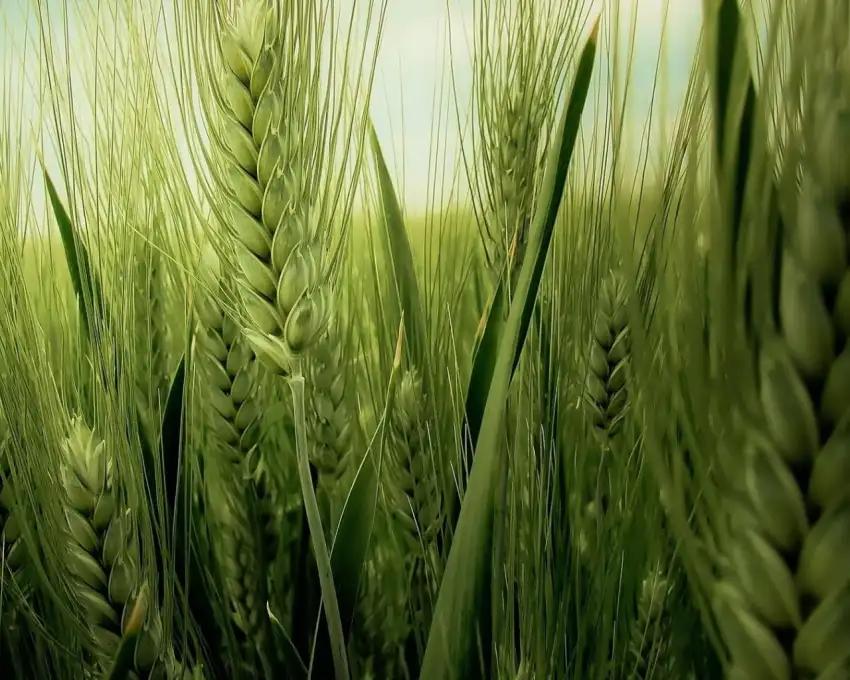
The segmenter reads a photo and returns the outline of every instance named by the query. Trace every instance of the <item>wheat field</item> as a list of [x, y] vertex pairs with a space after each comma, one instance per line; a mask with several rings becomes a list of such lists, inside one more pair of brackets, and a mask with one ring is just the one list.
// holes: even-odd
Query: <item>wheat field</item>
[[[462, 101], [450, 73], [434, 100], [428, 208], [410, 208], [391, 152], [392, 142], [375, 123], [375, 79], [390, 0], [23, 0], [0, 21], [10, 43], [24, 25], [22, 62], [4, 61], [0, 177], [0, 662], [3, 678], [217, 680], [252, 678], [307, 680], [850, 680], [850, 59], [850, 8], [829, 0], [703, 0], [699, 43], [675, 117], [651, 111], [636, 136], [629, 121], [634, 20], [617, 0], [469, 0], [470, 101]], [[651, 98], [664, 99], [663, 49]], [[458, 152], [447, 142], [453, 124], [461, 131]]]

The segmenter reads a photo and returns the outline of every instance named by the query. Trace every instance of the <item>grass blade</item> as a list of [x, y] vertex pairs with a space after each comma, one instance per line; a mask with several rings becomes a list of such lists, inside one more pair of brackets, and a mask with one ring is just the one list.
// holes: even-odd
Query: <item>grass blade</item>
[[426, 365], [426, 331], [424, 315], [411, 246], [397, 195], [374, 127], [370, 123], [370, 141], [378, 177], [384, 221], [384, 229], [380, 230], [386, 255], [392, 266], [394, 288], [389, 296], [395, 307], [394, 317], [390, 319], [393, 327], [398, 327], [403, 316], [407, 333], [406, 344], [413, 359], [413, 364], [421, 368]]
[[[599, 24], [597, 19], [582, 53], [571, 95], [555, 136], [557, 144], [550, 149], [542, 191], [529, 238], [527, 256], [523, 263], [505, 327], [487, 398], [474, 462], [438, 597], [420, 674], [421, 680], [457, 679], [477, 676], [490, 677], [490, 573], [493, 544], [493, 519], [496, 487], [501, 466], [500, 428], [518, 349], [522, 346], [529, 324], [562, 196], [594, 66]], [[473, 662], [480, 642], [484, 667], [478, 670]]]
[[60, 233], [67, 264], [78, 302], [82, 319], [91, 340], [95, 341], [96, 335], [89, 312], [89, 306], [102, 316], [105, 312], [102, 290], [97, 274], [92, 270], [88, 253], [84, 243], [77, 238], [77, 230], [58, 194], [47, 170], [42, 167], [44, 179], [50, 202]]
[[267, 611], [272, 624], [274, 640], [286, 662], [286, 667], [287, 677], [293, 680], [307, 680], [308, 676], [308, 670], [295, 645], [291, 638], [280, 621], [267, 606]]

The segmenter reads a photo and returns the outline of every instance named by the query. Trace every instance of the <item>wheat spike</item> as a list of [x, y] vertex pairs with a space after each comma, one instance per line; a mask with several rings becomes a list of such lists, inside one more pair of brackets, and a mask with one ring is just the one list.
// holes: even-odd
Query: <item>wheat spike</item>
[[362, 654], [367, 663], [367, 670], [375, 679], [398, 677], [399, 655], [410, 629], [406, 614], [406, 600], [393, 573], [398, 566], [393, 554], [386, 548], [370, 548], [371, 556], [365, 565], [364, 590], [359, 611], [360, 620], [355, 632], [355, 645], [362, 649]]
[[[121, 506], [120, 491], [115, 479], [114, 460], [105, 443], [79, 418], [75, 418], [65, 444], [67, 463], [63, 471], [66, 505], [67, 529], [69, 537], [67, 562], [68, 568], [78, 587], [79, 605], [88, 621], [105, 661], [111, 658], [120, 644], [120, 639], [140, 589], [138, 541], [134, 519], [129, 508]], [[145, 630], [137, 643], [135, 665], [140, 672], [148, 672], [154, 665], [159, 654], [160, 638], [157, 620], [154, 616], [154, 625]]]
[[847, 325], [847, 297], [840, 294], [850, 272], [848, 265], [850, 174], [847, 170], [846, 143], [850, 138], [846, 103], [820, 93], [809, 123], [819, 134], [819, 142], [811, 145], [803, 159], [803, 177], [794, 218], [781, 254], [778, 288], [778, 329], [760, 343], [758, 358], [759, 391], [763, 425], [746, 436], [743, 479], [749, 511], [739, 523], [728, 551], [729, 576], [716, 587], [715, 608], [733, 660], [732, 677], [765, 677], [781, 679], [847, 677], [850, 669], [850, 514], [847, 474], [850, 467], [850, 348]]
[[236, 620], [249, 639], [257, 640], [258, 626], [264, 630], [267, 623], [265, 609], [272, 572], [263, 568], [274, 563], [279, 548], [280, 520], [277, 504], [277, 490], [257, 445], [261, 425], [258, 389], [261, 375], [260, 365], [233, 318], [218, 301], [228, 297], [227, 280], [219, 280], [210, 261], [204, 273], [218, 295], [214, 296], [205, 290], [201, 291], [197, 309], [196, 353], [204, 388], [204, 404], [213, 434], [228, 463], [236, 470], [235, 493], [246, 505], [231, 514], [230, 563], [239, 566], [247, 559], [252, 560], [252, 568], [258, 569], [257, 577], [264, 580], [263, 585], [248, 586], [236, 569], [231, 579]]
[[211, 430], [222, 444], [225, 455], [232, 464], [243, 465], [247, 454], [253, 450], [259, 438], [260, 424], [260, 410], [256, 400], [260, 367], [251, 348], [241, 335], [239, 327], [230, 315], [226, 313], [219, 300], [227, 297], [227, 281], [221, 281], [212, 294], [202, 290], [197, 308], [198, 327], [195, 334], [196, 357], [203, 380]]
[[612, 272], [604, 279], [590, 352], [586, 399], [592, 426], [603, 439], [608, 439], [618, 433], [627, 412], [629, 403], [627, 382], [629, 350], [629, 334], [624, 283], [621, 277]]
[[630, 676], [637, 680], [647, 680], [652, 677], [657, 664], [663, 662], [665, 653], [663, 645], [663, 627], [666, 623], [665, 602], [670, 593], [670, 587], [664, 575], [656, 568], [643, 580], [638, 600], [637, 619], [631, 629], [632, 634], [629, 643], [629, 651], [633, 658]]
[[334, 331], [336, 326], [331, 325], [313, 350], [309, 367], [308, 397], [311, 408], [308, 414], [308, 432], [312, 445], [310, 453], [312, 462], [321, 475], [320, 481], [330, 487], [344, 472], [351, 446], [354, 417], [346, 400], [346, 382], [345, 369], [342, 363], [342, 343]]
[[308, 118], [300, 116], [311, 103], [297, 99], [293, 105], [289, 100], [300, 78], [298, 52], [284, 60], [281, 56], [282, 44], [296, 37], [275, 23], [275, 12], [260, 0], [248, 0], [240, 7], [235, 26], [224, 34], [220, 44], [227, 71], [222, 84], [223, 99], [227, 104], [223, 111], [226, 176], [231, 215], [227, 225], [239, 245], [239, 256], [244, 282], [247, 319], [246, 336], [260, 359], [276, 373], [289, 374], [293, 360], [308, 351], [320, 339], [329, 319], [330, 299], [322, 267], [324, 231], [314, 225], [314, 192], [310, 180], [311, 140], [304, 130]]
[[494, 178], [493, 197], [488, 224], [491, 239], [496, 243], [500, 265], [506, 261], [510, 272], [518, 272], [524, 258], [534, 199], [535, 184], [540, 166], [538, 147], [543, 125], [543, 111], [529, 106], [520, 93], [515, 92], [506, 96], [506, 102], [501, 119], [497, 124], [494, 148], [489, 156], [489, 160]]
[[424, 397], [421, 380], [414, 368], [406, 371], [401, 376], [391, 421], [393, 442], [394, 464], [392, 468], [393, 482], [397, 490], [396, 516], [404, 530], [406, 543], [413, 554], [421, 554], [435, 536], [442, 517], [442, 504], [440, 487], [427, 450], [426, 427], [424, 416]]
[[236, 479], [230, 486], [229, 518], [224, 535], [226, 544], [223, 548], [222, 558], [230, 592], [233, 619], [244, 635], [241, 643], [248, 659], [252, 662], [259, 660], [264, 666], [268, 661], [264, 655], [268, 641], [269, 621], [266, 604], [268, 600], [267, 571], [263, 557], [266, 553], [262, 545], [262, 529], [259, 524], [259, 506], [251, 484], [244, 480]]

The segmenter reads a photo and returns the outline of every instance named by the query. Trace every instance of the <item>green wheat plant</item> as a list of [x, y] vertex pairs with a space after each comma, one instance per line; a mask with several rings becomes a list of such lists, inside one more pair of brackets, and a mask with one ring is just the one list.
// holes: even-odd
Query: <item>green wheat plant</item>
[[[0, 250], [0, 665], [9, 678], [173, 680], [424, 680], [577, 678], [583, 680], [839, 680], [850, 672], [848, 437], [850, 433], [850, 173], [846, 168], [849, 12], [832, 2], [706, 2], [684, 96], [669, 113], [666, 53], [644, 69], [638, 18], [617, 1], [474, 0], [468, 8], [427, 7], [448, 19], [442, 79], [432, 101], [426, 206], [411, 201], [402, 120], [380, 115], [385, 50], [399, 47], [392, 24], [413, 5], [385, 0], [151, 0], [117, 3], [28, 0], [1, 9]], [[673, 21], [660, 14], [662, 45], [677, 44]]]

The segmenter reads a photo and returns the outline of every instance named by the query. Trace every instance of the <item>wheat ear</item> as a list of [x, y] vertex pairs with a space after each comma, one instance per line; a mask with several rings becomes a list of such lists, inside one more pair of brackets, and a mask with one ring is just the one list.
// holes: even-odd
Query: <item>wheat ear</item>
[[239, 245], [239, 260], [244, 280], [247, 315], [245, 333], [258, 357], [276, 373], [289, 375], [294, 361], [317, 343], [328, 322], [330, 298], [326, 290], [322, 264], [323, 232], [312, 223], [315, 192], [309, 180], [312, 142], [305, 133], [307, 101], [289, 102], [298, 86], [298, 52], [284, 60], [281, 54], [282, 40], [291, 36], [275, 23], [275, 13], [260, 0], [243, 3], [233, 30], [226, 31], [220, 42], [226, 70], [222, 84], [226, 175], [225, 182], [229, 196], [230, 219], [227, 225]]
[[728, 576], [716, 588], [715, 609], [732, 658], [731, 678], [847, 678], [850, 670], [850, 490], [850, 330], [848, 243], [850, 239], [850, 173], [846, 152], [850, 136], [847, 108], [821, 91], [809, 122], [817, 132], [817, 142], [810, 145], [802, 163], [804, 175], [794, 219], [787, 220], [788, 232], [780, 257], [778, 283], [778, 327], [760, 339], [757, 361], [761, 418], [747, 434], [743, 460], [743, 482], [750, 513], [741, 515], [728, 554]]
[[655, 569], [642, 582], [637, 605], [637, 618], [631, 628], [631, 636], [629, 642], [629, 651], [633, 659], [630, 676], [636, 680], [648, 680], [653, 674], [658, 662], [662, 661], [665, 653], [663, 646], [663, 628], [666, 618], [666, 601], [670, 592], [670, 586], [664, 574]]
[[291, 376], [289, 384], [293, 396], [298, 472], [323, 595], [323, 604], [330, 633], [336, 678], [343, 680], [349, 677], [343, 626], [332, 580], [330, 557], [310, 472], [304, 401], [304, 378], [301, 359], [316, 345], [329, 324], [331, 307], [330, 282], [324, 261], [330, 231], [316, 221], [321, 211], [320, 181], [322, 156], [321, 129], [315, 114], [321, 98], [312, 71], [318, 58], [310, 46], [321, 38], [314, 6], [283, 6], [287, 16], [282, 17], [265, 3], [257, 0], [243, 3], [237, 12], [235, 30], [226, 30], [220, 47], [226, 70], [223, 88], [225, 170], [230, 216], [226, 224], [237, 241], [246, 310], [245, 336], [260, 360], [276, 374]]
[[394, 458], [394, 464], [391, 470], [394, 484], [397, 489], [395, 515], [403, 530], [408, 549], [414, 554], [421, 555], [433, 540], [440, 525], [442, 514], [441, 492], [427, 451], [426, 428], [424, 417], [424, 397], [421, 380], [415, 370], [411, 369], [403, 373], [400, 380], [391, 422]]
[[539, 144], [545, 112], [530, 106], [518, 93], [507, 96], [505, 108], [495, 130], [495, 147], [489, 156], [489, 160], [494, 178], [493, 197], [488, 224], [491, 239], [497, 244], [501, 262], [507, 262], [509, 270], [515, 277], [523, 262], [530, 225], [536, 180], [540, 166]]
[[628, 409], [628, 395], [627, 380], [629, 349], [629, 334], [624, 283], [621, 277], [612, 271], [603, 282], [590, 350], [587, 384], [586, 399], [592, 426], [605, 442], [618, 433]]
[[[201, 289], [197, 306], [196, 357], [203, 383], [204, 403], [213, 434], [228, 463], [237, 473], [231, 485], [238, 502], [233, 503], [230, 526], [231, 574], [232, 596], [237, 624], [247, 636], [246, 645], [265, 642], [267, 625], [266, 604], [272, 571], [264, 569], [276, 560], [279, 546], [279, 528], [275, 488], [263, 463], [257, 445], [261, 425], [258, 392], [261, 370], [253, 351], [242, 335], [236, 322], [219, 301], [229, 296], [227, 280], [219, 279], [210, 262], [203, 273], [213, 290]], [[246, 581], [246, 573], [264, 582], [255, 584]], [[250, 569], [244, 564], [251, 561]]]
[[339, 491], [346, 491], [338, 488], [345, 473], [349, 468], [351, 447], [356, 415], [352, 411], [346, 398], [346, 380], [345, 367], [342, 363], [342, 343], [335, 323], [330, 323], [327, 330], [313, 349], [309, 363], [306, 367], [308, 378], [306, 382], [307, 421], [310, 461], [319, 473], [318, 484], [327, 501], [327, 518], [326, 531], [330, 536], [338, 518]]
[[[78, 602], [96, 639], [102, 662], [110, 659], [117, 649], [134, 601], [142, 584], [139, 573], [138, 538], [130, 508], [122, 507], [120, 489], [115, 479], [114, 461], [105, 443], [80, 418], [75, 418], [65, 444], [67, 463], [63, 471], [66, 506], [67, 528], [69, 537], [67, 566], [78, 587]], [[153, 624], [144, 631], [136, 644], [135, 669], [146, 674], [152, 669], [159, 655], [161, 640], [158, 619], [154, 617]]]
[[422, 389], [422, 382], [415, 369], [407, 369], [400, 377], [391, 423], [391, 434], [393, 445], [393, 463], [388, 469], [395, 498], [394, 515], [400, 527], [407, 554], [406, 558], [413, 613], [421, 630], [426, 630], [429, 623], [429, 611], [432, 604], [432, 576], [430, 572], [432, 550], [441, 522], [443, 509], [441, 491], [427, 444], [427, 423], [424, 416], [425, 398]]

